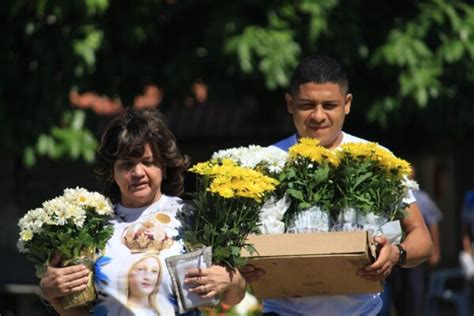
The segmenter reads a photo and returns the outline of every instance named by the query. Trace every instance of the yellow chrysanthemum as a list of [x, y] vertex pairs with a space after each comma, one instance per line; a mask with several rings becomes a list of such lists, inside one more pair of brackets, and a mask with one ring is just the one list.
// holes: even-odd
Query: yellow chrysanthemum
[[249, 168], [240, 167], [233, 161], [229, 159], [223, 159], [220, 163], [211, 161], [197, 164], [189, 170], [202, 175], [208, 176], [211, 180], [208, 191], [215, 193], [225, 198], [243, 197], [253, 199], [257, 201], [261, 201], [262, 197], [268, 192], [275, 190], [278, 181], [259, 172]]
[[339, 158], [334, 152], [319, 145], [319, 141], [317, 139], [309, 138], [301, 138], [298, 143], [289, 148], [288, 154], [289, 152], [290, 159], [294, 160], [300, 157], [304, 157], [310, 159], [310, 160], [319, 164], [322, 164], [326, 162], [336, 167], [339, 163]]
[[411, 169], [410, 164], [406, 161], [395, 156], [394, 154], [380, 146], [376, 143], [370, 142], [365, 143], [348, 143], [341, 146], [342, 150], [338, 152], [338, 155], [341, 159], [347, 155], [353, 158], [358, 159], [369, 159], [375, 162], [388, 173], [395, 172], [399, 177], [410, 174]]

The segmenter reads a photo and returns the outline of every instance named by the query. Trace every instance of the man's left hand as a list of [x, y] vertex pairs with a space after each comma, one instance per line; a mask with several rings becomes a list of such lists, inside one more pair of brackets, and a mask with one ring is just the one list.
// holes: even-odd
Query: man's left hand
[[378, 254], [376, 261], [372, 264], [368, 265], [363, 269], [359, 269], [357, 272], [358, 275], [368, 280], [377, 281], [383, 280], [388, 277], [391, 272], [393, 268], [398, 262], [399, 251], [397, 247], [393, 245], [383, 236], [378, 236], [374, 238], [377, 244]]

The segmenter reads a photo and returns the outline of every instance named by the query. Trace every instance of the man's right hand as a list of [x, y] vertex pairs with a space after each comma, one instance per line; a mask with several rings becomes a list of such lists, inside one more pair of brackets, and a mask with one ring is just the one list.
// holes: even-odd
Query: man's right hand
[[265, 271], [252, 265], [247, 265], [243, 267], [239, 269], [239, 270], [241, 274], [244, 278], [247, 283], [251, 283], [260, 279], [265, 275]]

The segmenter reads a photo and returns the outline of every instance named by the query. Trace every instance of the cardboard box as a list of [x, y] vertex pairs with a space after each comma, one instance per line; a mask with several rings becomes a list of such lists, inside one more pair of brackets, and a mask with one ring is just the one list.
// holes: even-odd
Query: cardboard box
[[254, 245], [258, 253], [251, 256], [243, 250], [242, 255], [249, 258], [249, 264], [265, 270], [265, 277], [251, 284], [254, 293], [259, 299], [272, 298], [297, 297], [324, 295], [355, 294], [382, 292], [383, 287], [381, 282], [371, 281], [362, 278], [356, 275], [356, 271], [373, 261], [375, 249], [366, 231], [356, 232], [338, 232], [299, 234], [255, 235], [249, 236], [248, 242]]

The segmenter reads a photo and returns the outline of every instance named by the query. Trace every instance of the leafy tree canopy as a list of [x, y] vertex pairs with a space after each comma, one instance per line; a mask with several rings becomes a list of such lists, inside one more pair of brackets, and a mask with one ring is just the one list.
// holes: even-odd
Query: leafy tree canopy
[[71, 91], [92, 91], [131, 105], [135, 96], [148, 84], [154, 84], [164, 89], [163, 107], [170, 106], [188, 93], [189, 85], [198, 78], [209, 86], [209, 101], [222, 104], [237, 104], [244, 98], [250, 96], [258, 100], [259, 111], [264, 113], [283, 103], [283, 93], [292, 70], [303, 56], [315, 53], [331, 54], [342, 60], [348, 67], [356, 103], [353, 113], [357, 120], [376, 123], [383, 127], [407, 129], [414, 124], [435, 134], [437, 126], [444, 126], [445, 136], [462, 138], [474, 128], [471, 86], [474, 82], [474, 6], [469, 2], [441, 0], [401, 1], [299, 0], [256, 1], [164, 0], [138, 0], [132, 2], [101, 0], [65, 1], [39, 0], [5, 0], [0, 14], [2, 39], [0, 53], [2, 72], [0, 87], [0, 145], [16, 157], [23, 157], [26, 164], [33, 164], [37, 154], [58, 158], [65, 157], [91, 159], [97, 141], [83, 127], [94, 128], [97, 118], [87, 111], [87, 119], [70, 108], [69, 96]]

